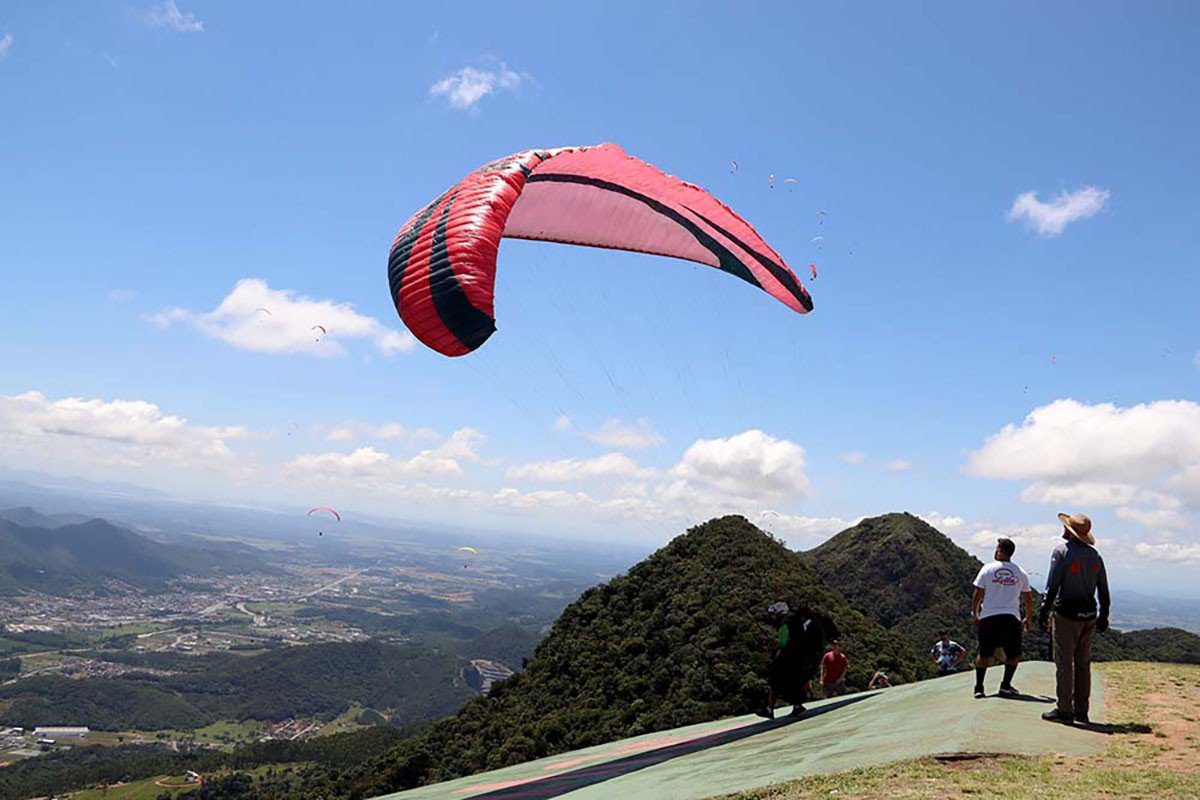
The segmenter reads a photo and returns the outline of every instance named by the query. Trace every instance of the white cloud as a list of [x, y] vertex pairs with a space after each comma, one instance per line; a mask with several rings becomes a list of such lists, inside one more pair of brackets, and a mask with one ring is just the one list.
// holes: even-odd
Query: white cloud
[[805, 464], [804, 449], [797, 443], [772, 437], [759, 430], [750, 430], [724, 439], [698, 440], [689, 447], [678, 464], [671, 471], [672, 476], [692, 486], [715, 490], [734, 497], [774, 499], [785, 498], [797, 500], [807, 497], [812, 489], [804, 470]]
[[649, 478], [655, 474], [654, 470], [640, 467], [636, 461], [625, 454], [615, 452], [589, 459], [565, 459], [553, 461], [534, 462], [510, 467], [507, 472], [507, 477], [514, 479], [528, 479], [546, 482], [568, 482], [599, 478]]
[[1167, 481], [1167, 488], [1180, 494], [1190, 507], [1200, 508], [1200, 464], [1195, 464], [1188, 467]]
[[155, 404], [140, 400], [109, 400], [72, 397], [53, 399], [36, 390], [18, 395], [0, 397], [0, 437], [12, 447], [35, 451], [41, 455], [66, 457], [73, 460], [107, 462], [137, 467], [152, 461], [164, 461], [187, 467], [206, 466], [227, 462], [234, 457], [226, 442], [249, 437], [249, 432], [243, 427], [197, 426], [178, 416], [166, 414]]
[[594, 443], [617, 450], [636, 450], [657, 447], [663, 443], [663, 437], [655, 431], [649, 419], [639, 418], [630, 425], [617, 418], [606, 420], [597, 430], [585, 430], [577, 427], [568, 415], [562, 415], [554, 423], [554, 431], [571, 433]]
[[195, 33], [204, 31], [203, 22], [199, 20], [190, 12], [181, 12], [173, 0], [166, 0], [145, 10], [142, 15], [144, 22], [152, 27], [160, 28], [181, 33]]
[[1177, 511], [1169, 509], [1148, 509], [1123, 506], [1117, 508], [1115, 512], [1118, 518], [1129, 521], [1149, 529], [1178, 529], [1188, 526], [1188, 520]]
[[1181, 544], [1177, 543], [1160, 543], [1156, 544], [1138, 543], [1134, 548], [1137, 555], [1144, 559], [1187, 565], [1200, 565], [1200, 543]]
[[1088, 405], [1068, 398], [1034, 409], [1020, 425], [1009, 424], [986, 441], [983, 447], [969, 455], [968, 473], [978, 476], [1013, 480], [1030, 479], [1058, 483], [1089, 481], [1143, 484], [1200, 461], [1200, 405], [1189, 401], [1158, 401], [1126, 408], [1108, 404]]
[[1014, 201], [1008, 213], [1008, 219], [1012, 221], [1024, 219], [1027, 225], [1043, 236], [1057, 236], [1071, 223], [1094, 216], [1102, 210], [1110, 195], [1109, 190], [1088, 186], [1073, 192], [1063, 192], [1046, 204], [1039, 201], [1035, 192], [1027, 192], [1019, 195]]
[[300, 455], [290, 461], [285, 469], [291, 476], [307, 478], [312, 481], [327, 482], [349, 479], [361, 490], [372, 490], [387, 486], [394, 481], [409, 478], [458, 477], [464, 474], [462, 462], [482, 462], [477, 447], [483, 444], [487, 437], [476, 429], [464, 428], [455, 432], [437, 448], [424, 450], [411, 457], [397, 457], [369, 446], [361, 447], [349, 453], [332, 452]]
[[803, 545], [814, 545], [839, 532], [855, 525], [858, 520], [852, 521], [834, 517], [821, 518], [782, 513], [772, 510], [764, 510], [751, 519], [758, 527], [784, 539]]
[[965, 520], [961, 517], [949, 515], [944, 515], [936, 511], [932, 511], [919, 516], [923, 520], [932, 526], [943, 532], [956, 532], [963, 529], [965, 525]]
[[0, 37], [0, 60], [7, 58], [14, 40], [12, 34], [8, 32], [6, 32], [3, 37]]
[[1088, 481], [1069, 483], [1035, 482], [1021, 492], [1022, 502], [1060, 507], [1079, 506], [1101, 506], [1105, 507], [1122, 506], [1134, 503], [1150, 504], [1165, 508], [1178, 508], [1181, 504], [1178, 499], [1165, 493], [1140, 488], [1132, 484]]
[[487, 60], [484, 67], [466, 66], [434, 83], [429, 90], [430, 95], [436, 97], [444, 97], [452, 108], [463, 110], [477, 111], [477, 105], [484, 97], [502, 91], [514, 92], [532, 80], [530, 75], [512, 70], [503, 61]]
[[895, 472], [910, 471], [914, 465], [910, 461], [903, 459], [894, 459], [882, 462], [871, 461], [864, 453], [854, 451], [838, 455], [838, 458], [845, 463], [856, 466], [863, 466], [869, 468]]
[[113, 289], [108, 293], [108, 297], [111, 302], [118, 303], [126, 303], [136, 298], [136, 291], [125, 289]]
[[[350, 303], [311, 299], [287, 290], [273, 289], [262, 279], [242, 279], [212, 312], [198, 313], [179, 308], [165, 309], [148, 319], [163, 328], [178, 323], [191, 325], [205, 334], [238, 348], [263, 353], [300, 353], [321, 357], [344, 355], [343, 340], [367, 339], [384, 355], [410, 351], [415, 343], [411, 335], [386, 327], [376, 319], [359, 314]], [[325, 328], [324, 334], [316, 326]]]
[[437, 433], [428, 427], [411, 429], [399, 423], [387, 423], [379, 425], [356, 420], [349, 420], [324, 430], [324, 436], [328, 441], [341, 442], [370, 439], [397, 440], [408, 442], [430, 442], [439, 438]]
[[1039, 576], [1044, 575], [1042, 564], [1048, 563], [1050, 554], [1062, 542], [1062, 526], [1056, 523], [1049, 523], [1030, 525], [1008, 524], [992, 524], [984, 522], [977, 525], [967, 538], [971, 550], [984, 561], [990, 561], [997, 539], [1003, 537], [1011, 539], [1017, 547], [1014, 560], [1028, 571], [1036, 572]]

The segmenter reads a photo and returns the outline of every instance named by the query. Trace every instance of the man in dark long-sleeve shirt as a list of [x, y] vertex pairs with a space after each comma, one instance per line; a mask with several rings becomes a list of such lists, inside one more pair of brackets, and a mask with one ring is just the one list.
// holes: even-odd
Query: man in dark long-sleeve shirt
[[1042, 626], [1052, 633], [1057, 674], [1057, 708], [1042, 715], [1047, 721], [1089, 723], [1090, 671], [1093, 633], [1108, 630], [1110, 598], [1104, 561], [1094, 547], [1090, 518], [1082, 514], [1069, 515], [1060, 513], [1058, 517], [1064, 527], [1063, 539], [1067, 540], [1053, 551], [1040, 618]]

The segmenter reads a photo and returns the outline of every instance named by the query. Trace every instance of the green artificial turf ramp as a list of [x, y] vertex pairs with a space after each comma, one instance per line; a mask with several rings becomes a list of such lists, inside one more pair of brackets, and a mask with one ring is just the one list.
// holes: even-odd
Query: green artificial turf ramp
[[[768, 721], [749, 715], [637, 737], [387, 796], [399, 800], [431, 800], [435, 798], [569, 798], [573, 800], [693, 800], [762, 787], [806, 776], [946, 753], [1068, 754], [1083, 755], [1102, 751], [1106, 737], [1103, 733], [1041, 721], [1040, 714], [1053, 706], [1054, 666], [1044, 662], [1023, 663], [1014, 681], [1026, 699], [972, 698], [972, 672], [878, 691], [811, 703], [806, 716]], [[1101, 675], [1094, 673], [1093, 722], [1103, 721], [1103, 689]], [[988, 674], [988, 691], [994, 693], [1001, 672], [995, 667]]]

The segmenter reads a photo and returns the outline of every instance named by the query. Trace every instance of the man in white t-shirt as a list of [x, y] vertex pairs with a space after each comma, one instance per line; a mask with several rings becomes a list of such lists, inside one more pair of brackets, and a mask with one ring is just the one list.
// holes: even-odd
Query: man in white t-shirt
[[[1015, 544], [1009, 538], [999, 538], [994, 555], [996, 560], [984, 566], [975, 578], [972, 610], [979, 641], [979, 650], [976, 662], [976, 683], [973, 696], [980, 699], [985, 696], [983, 684], [985, 674], [998, 648], [1003, 650], [1004, 675], [997, 694], [1003, 697], [1014, 697], [1020, 694], [1011, 684], [1022, 650], [1022, 634], [1029, 629], [1033, 613], [1030, 583], [1026, 572], [1011, 560], [1015, 550]], [[1021, 616], [1021, 604], [1024, 603], [1025, 615]]]

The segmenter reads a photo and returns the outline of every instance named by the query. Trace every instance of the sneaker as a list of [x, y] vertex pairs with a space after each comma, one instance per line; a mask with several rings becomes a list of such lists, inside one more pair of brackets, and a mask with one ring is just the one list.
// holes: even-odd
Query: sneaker
[[1056, 708], [1041, 715], [1043, 720], [1068, 724], [1075, 722], [1074, 714], [1060, 711]]
[[769, 719], [774, 719], [774, 710], [764, 706], [754, 710], [755, 715]]
[[788, 716], [791, 717], [798, 717], [803, 715], [807, 711], [803, 705], [796, 704], [792, 709]]
[[1090, 724], [1090, 721], [1087, 713], [1076, 713], [1073, 720], [1077, 723], [1085, 725]]
[[974, 690], [974, 697], [977, 699], [982, 699], [986, 697], [986, 695], [983, 686], [976, 686]]
[[1020, 696], [1020, 692], [1010, 685], [1001, 685], [998, 690], [997, 694], [1002, 697], [1012, 698]]

